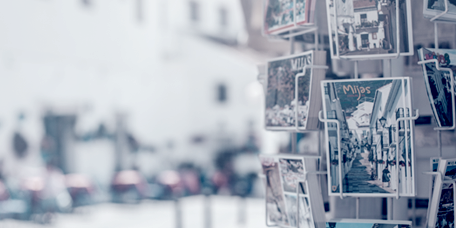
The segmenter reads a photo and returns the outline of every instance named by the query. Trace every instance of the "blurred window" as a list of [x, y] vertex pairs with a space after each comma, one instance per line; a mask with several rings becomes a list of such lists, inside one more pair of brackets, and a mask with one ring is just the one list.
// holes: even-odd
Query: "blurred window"
[[137, 1], [136, 8], [137, 13], [136, 11], [137, 20], [140, 22], [142, 22], [144, 18], [143, 11], [143, 0], [136, 0]]
[[219, 84], [217, 88], [217, 100], [221, 103], [222, 103], [226, 102], [227, 98], [227, 89], [225, 84]]
[[92, 0], [81, 0], [83, 4], [83, 5], [88, 6], [90, 6], [92, 4]]
[[226, 27], [228, 26], [228, 12], [226, 8], [225, 7], [221, 7], [219, 10], [220, 16], [220, 23], [221, 27], [225, 28]]
[[198, 3], [194, 1], [190, 1], [190, 14], [191, 20], [195, 22], [199, 21], [200, 17], [199, 14], [199, 9], [200, 11], [199, 7], [200, 7]]

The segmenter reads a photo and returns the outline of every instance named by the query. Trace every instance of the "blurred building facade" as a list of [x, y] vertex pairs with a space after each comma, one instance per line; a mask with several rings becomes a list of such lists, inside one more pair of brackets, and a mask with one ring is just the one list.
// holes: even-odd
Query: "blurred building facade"
[[[5, 161], [4, 174], [20, 178], [31, 175], [45, 165], [42, 145], [46, 137], [68, 137], [52, 131], [51, 127], [60, 114], [49, 116], [49, 111], [70, 110], [71, 122], [67, 127], [73, 138], [66, 146], [56, 147], [54, 153], [60, 158], [55, 163], [66, 173], [85, 173], [107, 184], [117, 166], [125, 169], [138, 168], [148, 176], [164, 169], [170, 169], [184, 161], [203, 166], [214, 160], [214, 152], [223, 147], [240, 147], [247, 142], [249, 134], [261, 132], [262, 87], [256, 82], [257, 69], [255, 65], [265, 60], [247, 47], [248, 34], [241, 1], [213, 0], [136, 0], [120, 1], [98, 0], [45, 1], [26, 0], [22, 1], [0, 1], [0, 29], [6, 34], [0, 40], [0, 75], [3, 79], [0, 85], [0, 102], [3, 108], [0, 112], [0, 156]], [[134, 153], [130, 153], [126, 145], [119, 145], [105, 137], [83, 138], [101, 127], [113, 135], [118, 131], [119, 112], [122, 116], [124, 135], [132, 134], [141, 145]], [[22, 132], [29, 145], [27, 158], [16, 158], [12, 153], [12, 133], [18, 130]], [[24, 113], [25, 118], [18, 123], [17, 118], [18, 113]]]

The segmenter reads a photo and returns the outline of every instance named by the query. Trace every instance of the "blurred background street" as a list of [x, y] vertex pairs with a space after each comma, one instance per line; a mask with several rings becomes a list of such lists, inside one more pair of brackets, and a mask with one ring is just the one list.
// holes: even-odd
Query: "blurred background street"
[[[258, 152], [271, 153], [288, 150], [290, 137], [288, 133], [268, 133], [262, 128], [263, 86], [256, 80], [260, 72], [257, 66], [269, 58], [286, 54], [290, 46], [284, 40], [272, 46], [261, 35], [261, 0], [244, 1], [236, 0], [81, 0], [55, 1], [27, 0], [11, 1], [0, 0], [0, 133], [0, 227], [178, 227], [177, 221], [184, 227], [236, 227], [243, 224], [252, 227], [264, 227], [263, 187], [257, 175], [260, 170]], [[204, 208], [212, 209], [211, 224], [204, 224]], [[203, 207], [205, 196], [211, 196], [211, 207]], [[246, 206], [238, 206], [239, 198], [245, 199]], [[176, 216], [176, 208], [181, 208], [181, 217]], [[176, 207], [176, 198], [180, 206]]]
[[[295, 145], [299, 153], [325, 155], [325, 149], [318, 144], [325, 141], [317, 132], [297, 134], [297, 144], [292, 145], [290, 133], [264, 131], [264, 85], [265, 63], [269, 59], [290, 54], [290, 48], [296, 53], [315, 48], [315, 38], [320, 40], [319, 50], [330, 50], [324, 0], [317, 1], [322, 13], [315, 14], [319, 21], [318, 38], [311, 33], [296, 37], [296, 43], [274, 37], [262, 37], [263, 0], [0, 0], [0, 228], [33, 227], [137, 227], [184, 228], [265, 227], [264, 188], [258, 174], [261, 170], [258, 154], [289, 153]], [[422, 174], [429, 166], [430, 151], [436, 151], [437, 138], [432, 129], [431, 110], [425, 92], [416, 92], [413, 104], [428, 121], [416, 127], [417, 185], [420, 190], [413, 204], [411, 199], [399, 199], [405, 216], [424, 226], [429, 193], [429, 177]], [[416, 48], [433, 45], [432, 23], [422, 15], [422, 4], [414, 4], [413, 17]], [[425, 91], [422, 72], [415, 56], [397, 58], [391, 65], [395, 73], [414, 77], [414, 91]], [[342, 200], [327, 196], [327, 187], [323, 176], [321, 184], [326, 211], [333, 217], [355, 217], [355, 199]], [[327, 79], [347, 79], [354, 72], [353, 61], [331, 60], [328, 54]], [[386, 199], [362, 199], [361, 214], [374, 214], [379, 218], [386, 217]], [[360, 78], [384, 77], [382, 61], [364, 61], [359, 66]], [[456, 27], [442, 24], [439, 28], [441, 47], [450, 48], [455, 46]], [[444, 132], [442, 136], [443, 154], [454, 154], [455, 132]], [[320, 167], [325, 170], [327, 159], [323, 157]], [[283, 4], [294, 2], [283, 0]]]
[[[20, 228], [24, 227], [43, 228], [48, 227], [71, 228], [82, 227], [93, 228], [148, 227], [174, 228], [176, 225], [174, 206], [173, 202], [165, 201], [145, 201], [140, 204], [136, 205], [101, 204], [93, 206], [89, 206], [80, 208], [72, 214], [59, 214], [54, 217], [52, 224], [42, 224], [32, 223], [28, 221], [6, 220], [2, 222], [2, 227], [9, 228]], [[267, 226], [264, 225], [264, 203], [262, 199], [249, 199], [243, 204], [236, 197], [214, 197], [212, 200], [212, 217], [211, 224], [213, 228], [244, 227], [262, 228]], [[204, 197], [195, 196], [182, 199], [182, 214], [183, 218], [182, 223], [182, 228], [199, 227], [204, 227], [206, 221], [204, 211]], [[241, 215], [238, 213], [240, 204], [245, 206], [245, 214]]]

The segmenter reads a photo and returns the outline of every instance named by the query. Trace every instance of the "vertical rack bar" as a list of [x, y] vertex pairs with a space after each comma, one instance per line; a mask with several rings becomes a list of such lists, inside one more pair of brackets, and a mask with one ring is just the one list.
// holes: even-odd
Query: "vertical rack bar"
[[[297, 133], [293, 132], [292, 134], [291, 132], [291, 152], [292, 154], [296, 154], [297, 152]], [[288, 39], [290, 39], [290, 53], [291, 55], [294, 54], [295, 50], [295, 40], [294, 36], [292, 36]], [[297, 100], [297, 94], [295, 94], [296, 98], [295, 96], [296, 102]], [[299, 86], [297, 85], [299, 84], [295, 84], [295, 87]], [[297, 102], [296, 103], [295, 105], [297, 106]], [[297, 119], [294, 120], [297, 121]], [[291, 30], [290, 33], [291, 35]]]
[[389, 197], [391, 198], [387, 198], [387, 220], [392, 220], [393, 218], [393, 198]]
[[357, 197], [356, 200], [356, 219], [359, 219], [360, 209], [360, 197]]
[[291, 152], [292, 154], [296, 154], [297, 152], [297, 133], [293, 132], [292, 134], [291, 132], [291, 145], [292, 143], [291, 150], [292, 150]]
[[438, 36], [438, 23], [436, 22], [434, 22], [434, 40], [435, 48], [438, 49], [439, 49]]
[[[434, 22], [434, 43], [435, 49], [439, 49], [438, 29], [438, 23], [436, 22]], [[437, 145], [438, 143], [439, 154], [439, 158], [442, 158], [442, 148], [441, 131], [439, 130], [437, 130], [438, 140]], [[438, 64], [440, 63], [436, 63], [436, 67]], [[454, 106], [453, 109], [454, 111]], [[455, 124], [454, 122], [453, 125]]]
[[358, 65], [358, 61], [355, 61], [354, 64], [354, 79], [358, 79], [359, 78]]
[[390, 59], [388, 60], [389, 64], [389, 77], [393, 77], [392, 63], [392, 59]]
[[439, 158], [442, 158], [443, 153], [442, 148], [442, 143], [441, 134], [441, 130], [437, 130], [438, 134], [438, 140], [437, 144], [439, 149]]
[[416, 197], [415, 197], [413, 198], [412, 199], [412, 227], [416, 226]]
[[[289, 40], [290, 48], [290, 55], [294, 54], [295, 50], [295, 40], [294, 36], [290, 36]], [[291, 30], [289, 33], [291, 34]]]

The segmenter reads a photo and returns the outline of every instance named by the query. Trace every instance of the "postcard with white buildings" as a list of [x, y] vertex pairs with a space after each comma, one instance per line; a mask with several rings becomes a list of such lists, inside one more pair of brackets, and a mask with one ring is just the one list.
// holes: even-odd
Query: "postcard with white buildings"
[[[434, 17], [438, 15], [441, 15], [438, 19], [438, 20], [445, 21], [451, 21], [455, 22], [456, 20], [456, 1], [452, 0], [424, 0], [424, 2], [423, 13], [424, 17], [430, 18]], [[448, 10], [446, 14], [443, 15], [441, 14], [446, 10], [448, 6]]]
[[413, 34], [411, 20], [411, 11], [410, 0], [326, 0], [327, 6], [328, 27], [329, 31], [331, 54], [332, 58], [339, 59], [372, 59], [395, 58], [399, 55], [413, 55]]
[[[264, 34], [279, 34], [294, 28], [300, 25], [308, 23], [310, 10], [310, 4], [311, 0], [296, 0], [296, 6], [294, 9], [294, 0], [264, 0]], [[296, 18], [296, 24], [294, 23]]]
[[390, 195], [411, 196], [415, 195], [413, 139], [413, 121], [397, 119], [411, 116], [410, 78], [406, 77], [397, 77], [395, 78], [322, 81], [323, 108], [325, 118], [339, 121], [337, 123], [325, 123], [326, 144], [328, 153], [327, 159], [328, 169], [328, 186], [330, 195], [338, 195], [342, 193], [349, 196], [370, 196], [374, 197], [381, 196], [386, 197]]
[[[451, 80], [449, 71], [443, 70], [437, 70], [435, 63], [427, 63], [422, 65], [425, 84], [430, 103], [438, 126], [443, 127], [448, 127], [453, 126], [453, 115], [454, 109], [452, 101], [451, 84]], [[456, 74], [456, 50], [452, 49], [439, 49], [423, 48], [418, 51], [420, 61], [425, 60], [436, 60], [441, 68], [447, 68], [452, 70], [453, 74], [453, 79]]]

